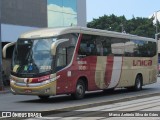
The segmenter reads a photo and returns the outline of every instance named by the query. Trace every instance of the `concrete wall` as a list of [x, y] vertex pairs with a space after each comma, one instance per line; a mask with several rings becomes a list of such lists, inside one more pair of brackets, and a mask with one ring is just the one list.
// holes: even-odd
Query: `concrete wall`
[[36, 27], [22, 26], [18, 25], [6, 24], [1, 24], [1, 38], [2, 42], [14, 42], [18, 39], [19, 35], [25, 32], [27, 32], [32, 30], [39, 29]]
[[86, 0], [77, 0], [77, 20], [78, 18], [77, 25], [79, 26], [86, 27], [87, 22], [85, 21], [87, 21], [86, 18], [87, 17], [86, 14]]
[[1, 11], [2, 15], [1, 18], [1, 22], [7, 24], [21, 25], [24, 26], [41, 27], [47, 27], [47, 0], [1, 0], [2, 6]]

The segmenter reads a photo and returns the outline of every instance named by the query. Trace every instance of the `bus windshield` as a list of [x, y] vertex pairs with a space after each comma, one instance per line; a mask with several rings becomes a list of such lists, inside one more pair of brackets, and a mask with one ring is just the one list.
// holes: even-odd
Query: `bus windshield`
[[62, 69], [66, 66], [71, 62], [74, 50], [77, 42], [78, 36], [78, 34], [63, 34], [65, 35], [60, 35], [56, 37], [49, 38], [29, 39], [18, 39], [17, 43], [14, 50], [12, 61], [12, 74], [21, 77], [33, 77], [50, 74], [51, 72], [55, 72]]
[[20, 39], [18, 40], [14, 51], [12, 63], [12, 72], [20, 74], [28, 74], [28, 73], [32, 74], [36, 74], [41, 73], [48, 72], [52, 70], [52, 63], [54, 59], [54, 57], [55, 56], [51, 55], [51, 46], [56, 40], [56, 38], [47, 38], [43, 39]]

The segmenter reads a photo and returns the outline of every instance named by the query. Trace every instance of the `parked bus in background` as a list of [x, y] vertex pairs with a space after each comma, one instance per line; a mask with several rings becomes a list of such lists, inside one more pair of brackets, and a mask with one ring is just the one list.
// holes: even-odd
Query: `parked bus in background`
[[[50, 96], [62, 94], [70, 94], [76, 98], [76, 99], [80, 99], [84, 97], [85, 91], [106, 90], [112, 90], [115, 88], [120, 88], [122, 87], [130, 89], [141, 90], [142, 86], [153, 83], [157, 82], [157, 64], [158, 60], [157, 49], [157, 41], [154, 39], [136, 36], [134, 35], [120, 33], [94, 29], [78, 27], [71, 27], [67, 28], [53, 28], [43, 29], [26, 33], [21, 35], [17, 41], [15, 47], [13, 55], [12, 63], [10, 80], [11, 90], [13, 94], [30, 95], [37, 95], [42, 99], [46, 99]], [[4, 58], [7, 52], [3, 50]]]

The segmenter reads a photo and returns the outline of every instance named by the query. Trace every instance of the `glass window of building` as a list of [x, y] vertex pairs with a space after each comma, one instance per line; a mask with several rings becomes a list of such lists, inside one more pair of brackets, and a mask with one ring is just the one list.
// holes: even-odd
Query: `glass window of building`
[[47, 8], [48, 12], [48, 27], [55, 27], [70, 26], [76, 26], [77, 24], [77, 0], [48, 0], [48, 4]]

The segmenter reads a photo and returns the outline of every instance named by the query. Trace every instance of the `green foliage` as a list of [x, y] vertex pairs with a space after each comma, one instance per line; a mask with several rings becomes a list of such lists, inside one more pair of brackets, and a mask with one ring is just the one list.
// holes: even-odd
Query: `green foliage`
[[[109, 16], [107, 15], [103, 15], [105, 16], [100, 17], [97, 19], [93, 19], [93, 21], [89, 22], [87, 25], [87, 27], [91, 28], [107, 30], [112, 31], [120, 32], [124, 31], [129, 34], [132, 34], [141, 36], [154, 38], [155, 34], [156, 27], [155, 26], [153, 23], [153, 19], [155, 18], [148, 19], [150, 18], [145, 18], [139, 17], [135, 18], [133, 15], [133, 18], [129, 20], [126, 19], [125, 16], [120, 16], [118, 17], [113, 14]], [[158, 27], [160, 31], [160, 25], [158, 21]]]

